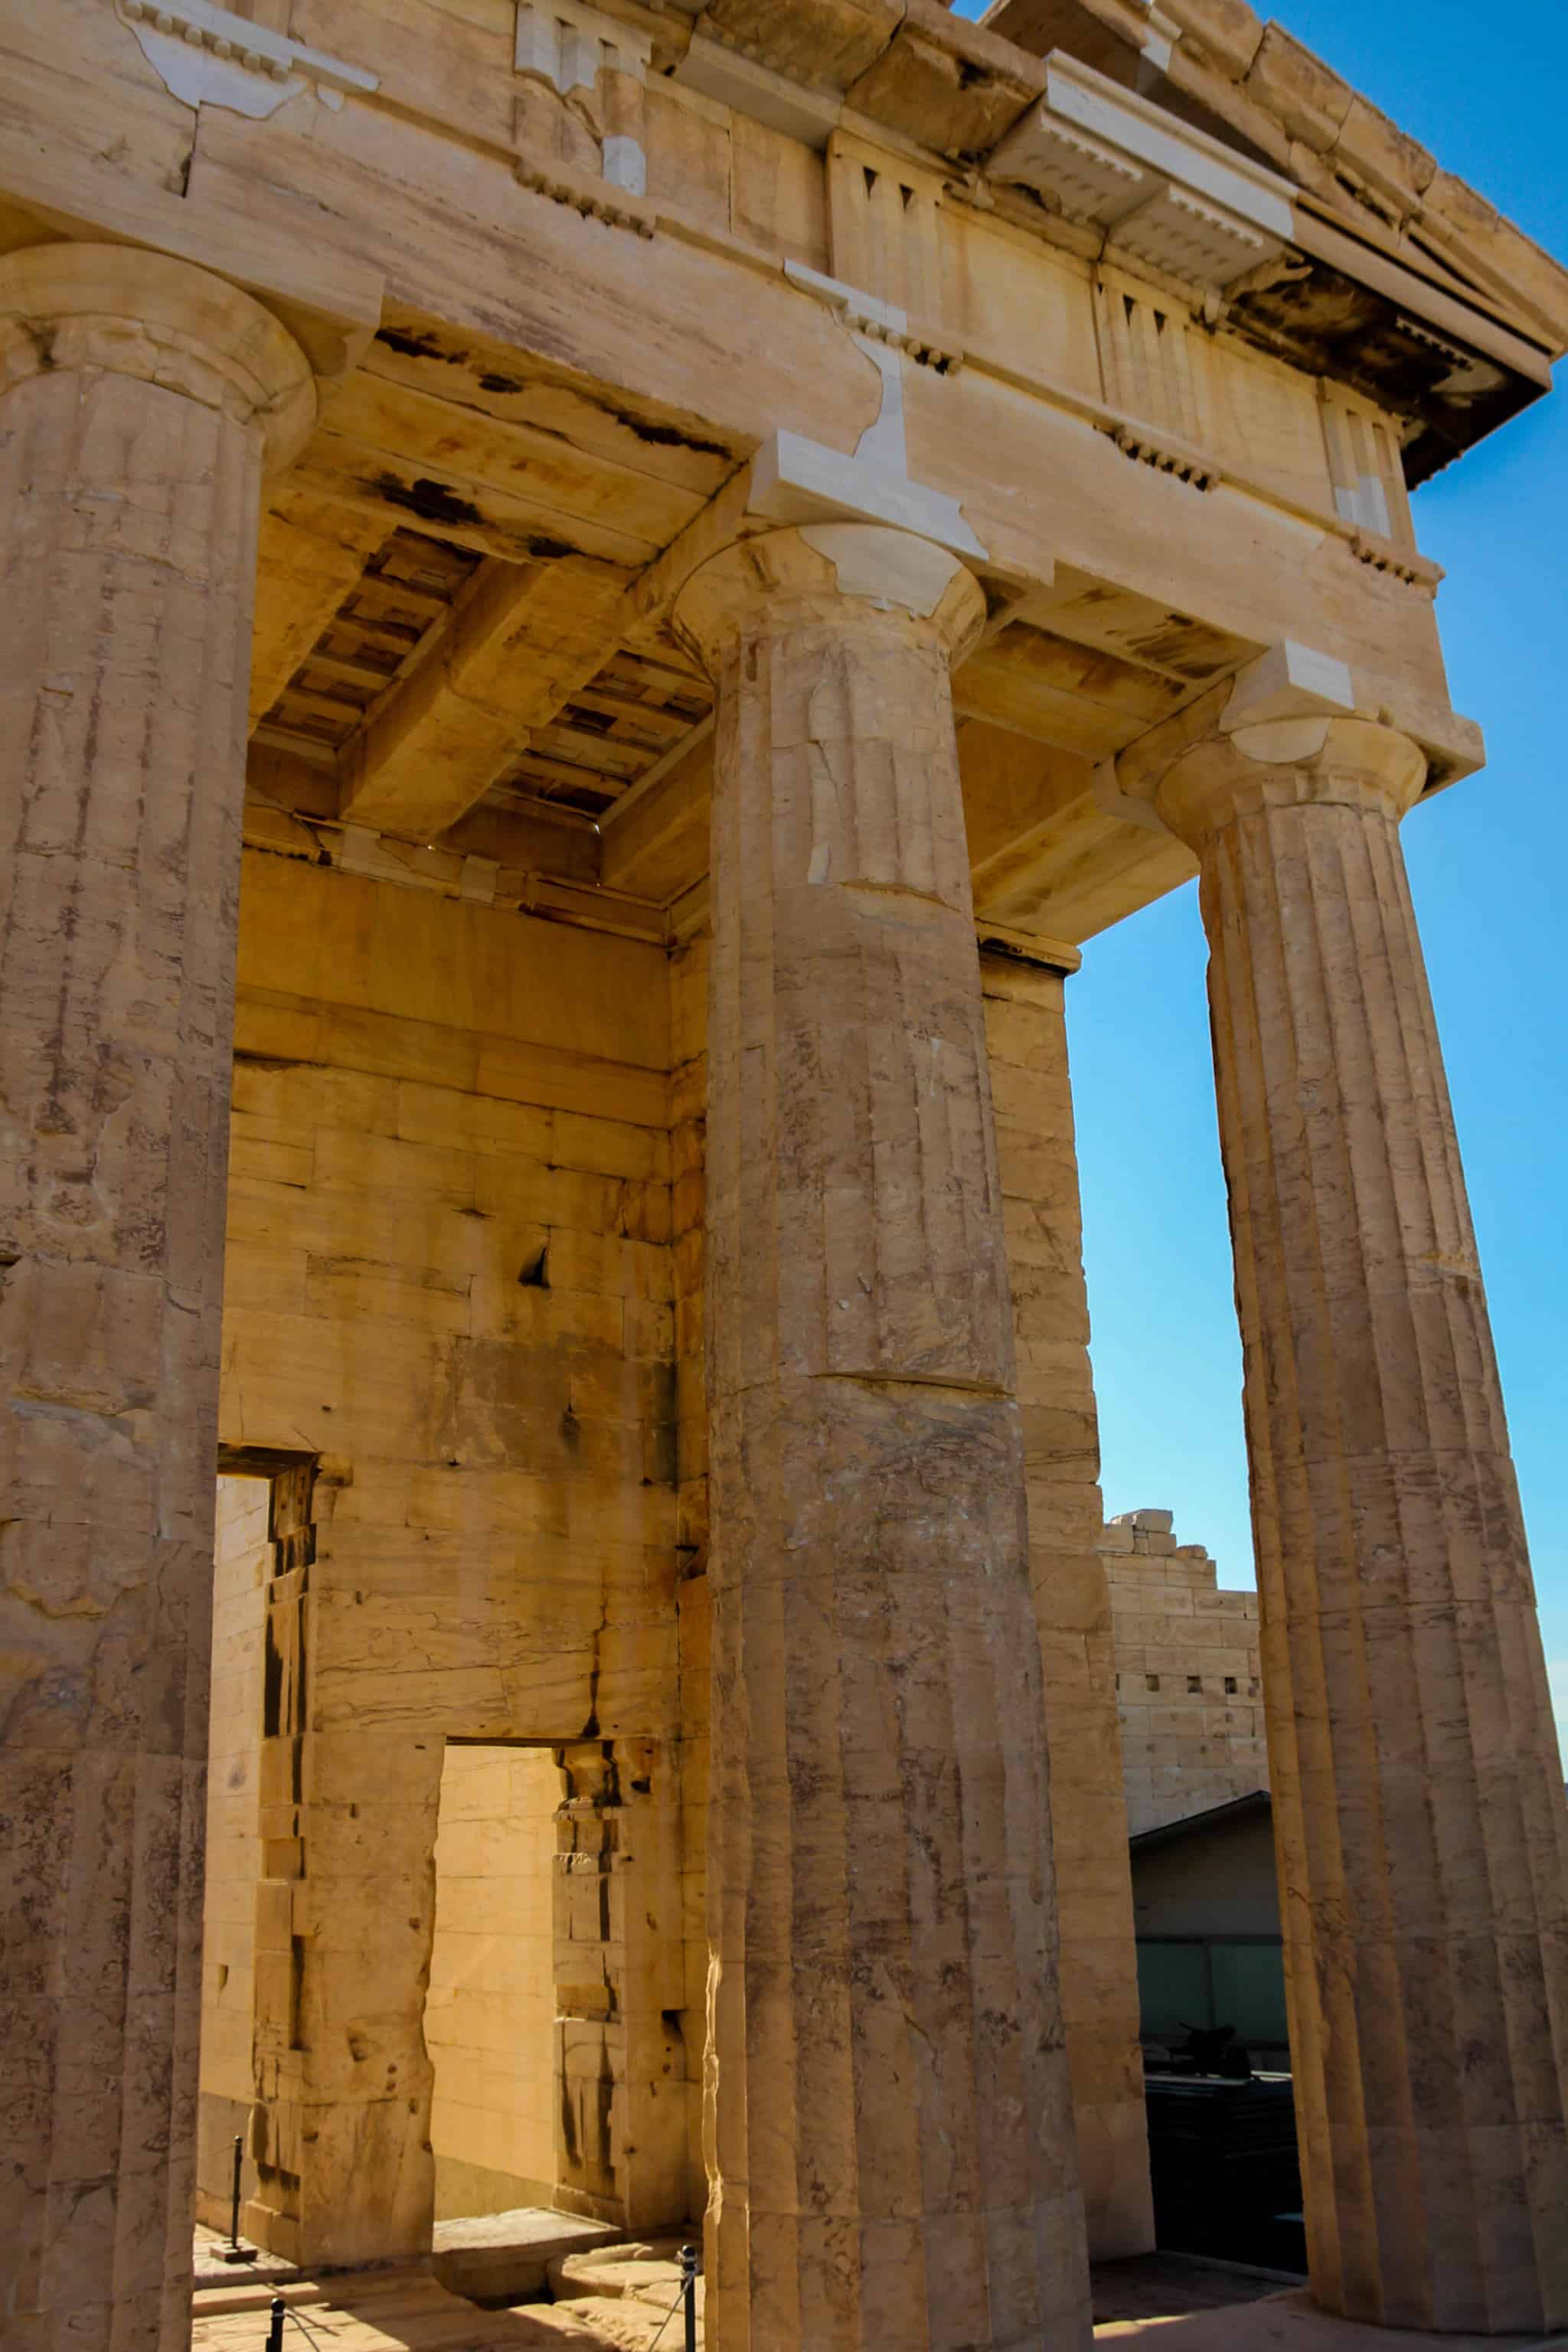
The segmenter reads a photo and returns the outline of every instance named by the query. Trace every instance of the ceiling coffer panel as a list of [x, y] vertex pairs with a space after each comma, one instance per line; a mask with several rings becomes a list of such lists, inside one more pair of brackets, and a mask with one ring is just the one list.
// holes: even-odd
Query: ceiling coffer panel
[[484, 559], [473, 551], [422, 534], [399, 529], [369, 558], [363, 572], [261, 723], [262, 740], [331, 763], [365, 726], [386, 693], [416, 667], [449, 620], [453, 607]]

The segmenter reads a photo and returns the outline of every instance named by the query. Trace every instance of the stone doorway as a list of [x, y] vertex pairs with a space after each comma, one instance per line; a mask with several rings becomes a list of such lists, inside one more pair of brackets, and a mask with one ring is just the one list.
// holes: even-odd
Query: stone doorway
[[556, 2084], [552, 1881], [563, 1777], [552, 1748], [449, 1740], [443, 1759], [437, 1840], [435, 1925], [424, 2031], [434, 2074], [431, 2128], [437, 2221], [552, 2202], [559, 2101]]
[[435, 1855], [435, 1920], [424, 2033], [434, 2074], [431, 2133], [437, 2223], [540, 2205], [625, 2230], [671, 2226], [686, 2219], [689, 2162], [677, 1776], [669, 1749], [651, 1741], [590, 1739], [553, 1746], [450, 1738], [443, 1759]]
[[299, 1825], [309, 1576], [314, 1555], [315, 1456], [272, 1450], [223, 1447], [216, 1483], [196, 2178], [197, 2221], [226, 2231], [230, 2226], [235, 2141], [239, 2140], [243, 2231], [254, 2233], [265, 2210], [293, 2218], [298, 2184], [263, 2121], [259, 2101], [269, 2090], [276, 2105], [279, 2072], [291, 2064], [298, 2038], [298, 1954], [290, 1896], [302, 1869]]
[[242, 2142], [242, 2193], [253, 2195], [257, 2174], [250, 2148], [250, 2115], [255, 2097], [254, 2055], [256, 1886], [261, 1874], [259, 1787], [266, 1591], [271, 1561], [269, 1530], [270, 1479], [263, 1473], [217, 1479], [204, 1939], [203, 1999], [197, 2166], [197, 2220], [212, 2227], [228, 2229], [234, 2140]]

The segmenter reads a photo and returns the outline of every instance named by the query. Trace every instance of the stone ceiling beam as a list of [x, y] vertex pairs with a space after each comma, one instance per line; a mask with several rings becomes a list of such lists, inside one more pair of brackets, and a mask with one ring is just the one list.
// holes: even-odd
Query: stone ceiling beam
[[653, 786], [625, 809], [613, 808], [601, 822], [600, 879], [606, 888], [629, 892], [668, 904], [707, 872], [713, 758], [712, 726], [708, 722], [697, 740], [685, 750]]
[[494, 562], [483, 568], [432, 655], [389, 697], [363, 733], [350, 745], [344, 764], [342, 813], [344, 821], [431, 842], [477, 803], [528, 740], [530, 729], [547, 723], [574, 692], [593, 679], [621, 640], [616, 620], [627, 582], [618, 568], [571, 557], [533, 565]]
[[635, 533], [553, 506], [523, 475], [506, 488], [400, 446], [375, 446], [325, 427], [318, 433], [293, 478], [300, 486], [383, 516], [386, 533], [404, 523], [514, 565], [578, 555], [616, 569], [624, 584], [648, 559], [656, 548]]

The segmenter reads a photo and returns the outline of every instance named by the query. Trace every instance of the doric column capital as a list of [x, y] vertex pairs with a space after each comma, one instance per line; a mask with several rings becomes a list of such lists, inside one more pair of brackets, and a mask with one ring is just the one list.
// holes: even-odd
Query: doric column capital
[[266, 471], [279, 472], [296, 457], [314, 426], [318, 400], [311, 364], [293, 337], [259, 302], [223, 278], [184, 261], [135, 247], [58, 242], [18, 250], [0, 258], [0, 396], [15, 383], [46, 373], [106, 373], [149, 382], [261, 428]]
[[1417, 741], [1385, 720], [1356, 710], [1348, 676], [1338, 664], [1313, 665], [1297, 647], [1281, 646], [1132, 744], [1115, 762], [1114, 788], [1131, 812], [1141, 809], [1197, 853], [1234, 819], [1266, 808], [1321, 804], [1350, 805], [1401, 818], [1425, 790], [1429, 776], [1429, 756]]
[[1361, 719], [1307, 718], [1268, 721], [1198, 742], [1175, 758], [1159, 781], [1152, 803], [1168, 828], [1195, 852], [1236, 818], [1270, 807], [1333, 803], [1384, 813], [1398, 821], [1420, 795], [1427, 777], [1427, 760], [1416, 743], [1393, 728]]
[[730, 646], [745, 635], [786, 634], [823, 623], [843, 627], [847, 601], [925, 625], [952, 663], [963, 657], [984, 624], [985, 600], [979, 583], [958, 558], [935, 542], [896, 529], [852, 522], [823, 522], [741, 538], [705, 562], [687, 580], [675, 603], [675, 628], [710, 672], [716, 672]]

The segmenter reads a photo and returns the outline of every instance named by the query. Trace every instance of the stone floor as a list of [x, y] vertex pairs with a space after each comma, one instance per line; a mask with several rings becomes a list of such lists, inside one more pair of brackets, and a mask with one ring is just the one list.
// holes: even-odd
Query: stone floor
[[[645, 2352], [658, 2321], [636, 2335], [610, 2335], [577, 2315], [581, 2307], [573, 2304], [533, 2305], [522, 2311], [487, 2311], [441, 2287], [426, 2272], [411, 2270], [346, 2276], [321, 2283], [301, 2281], [282, 2290], [289, 2318], [285, 2329], [286, 2352]], [[193, 2352], [260, 2352], [265, 2343], [271, 2287], [208, 2290], [197, 2298], [192, 2330]]]
[[[197, 2289], [193, 2320], [192, 2352], [262, 2352], [271, 2296], [281, 2292], [290, 2316], [285, 2333], [286, 2352], [681, 2352], [682, 2325], [670, 2313], [679, 2293], [673, 2243], [598, 2246], [551, 2257], [548, 2286], [557, 2299], [490, 2311], [450, 2292], [424, 2269], [350, 2273], [322, 2280], [240, 2274]], [[1096, 2345], [1150, 2338], [1148, 2351], [1164, 2352], [1415, 2352], [1427, 2344], [1445, 2352], [1544, 2352], [1568, 2347], [1568, 2337], [1437, 2337], [1377, 2329], [1333, 2319], [1315, 2310], [1304, 2294], [1267, 2277], [1170, 2254], [1098, 2267], [1093, 2274]]]
[[1209, 2309], [1184, 2316], [1134, 2318], [1095, 2327], [1096, 2343], [1151, 2338], [1147, 2352], [1418, 2352], [1423, 2346], [1439, 2352], [1553, 2352], [1568, 2344], [1568, 2336], [1463, 2336], [1384, 2329], [1336, 2319], [1316, 2309], [1303, 2290], [1289, 2290], [1238, 2305]]
[[437, 2281], [449, 2291], [493, 2308], [543, 2297], [551, 2284], [552, 2268], [563, 2261], [616, 2246], [625, 2232], [610, 2225], [541, 2208], [518, 2208], [479, 2216], [439, 2221], [435, 2225], [431, 2269]]
[[1228, 2309], [1279, 2294], [1284, 2280], [1173, 2253], [1153, 2254], [1093, 2266], [1091, 2279], [1096, 2336], [1110, 2338], [1194, 2315]]
[[194, 2285], [196, 2291], [241, 2284], [253, 2284], [265, 2280], [287, 2280], [294, 2277], [294, 2266], [283, 2258], [260, 2250], [242, 2240], [238, 2257], [231, 2261], [228, 2251], [232, 2242], [226, 2235], [197, 2223], [194, 2242]]
[[[291, 2318], [284, 2337], [289, 2352], [679, 2352], [683, 2339], [679, 2317], [669, 2319], [680, 2279], [671, 2245], [633, 2243], [555, 2257], [550, 2264], [550, 2289], [558, 2300], [487, 2311], [448, 2291], [425, 2271], [353, 2273], [326, 2280], [241, 2278], [197, 2293], [192, 2352], [259, 2352], [272, 2294], [282, 2291]], [[1140, 2334], [1194, 2314], [1213, 2314], [1247, 2293], [1273, 2294], [1274, 2284], [1172, 2258], [1151, 2257], [1096, 2273], [1097, 2336]], [[1179, 2338], [1163, 2332], [1161, 2352]]]
[[553, 2214], [523, 2212], [439, 2227], [432, 2268], [460, 2278], [491, 2305], [498, 2284], [521, 2280], [529, 2300], [501, 2309], [478, 2305], [422, 2267], [310, 2277], [266, 2255], [232, 2267], [222, 2263], [222, 2242], [212, 2231], [198, 2231], [192, 2352], [262, 2352], [273, 2295], [286, 2304], [286, 2352], [680, 2352], [684, 2333], [671, 2312], [679, 2296], [679, 2241], [616, 2242], [615, 2231]]

